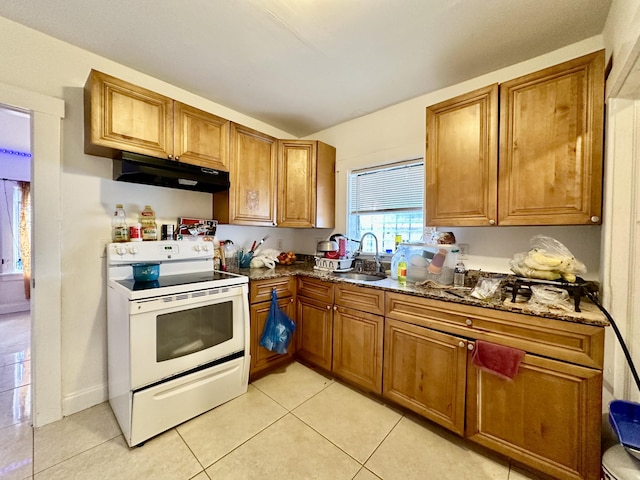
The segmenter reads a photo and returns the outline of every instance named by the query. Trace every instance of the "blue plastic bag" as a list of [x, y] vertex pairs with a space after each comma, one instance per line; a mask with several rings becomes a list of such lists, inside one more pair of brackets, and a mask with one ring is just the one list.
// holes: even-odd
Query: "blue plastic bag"
[[285, 312], [279, 308], [277, 300], [277, 294], [275, 289], [273, 289], [270, 309], [262, 334], [260, 341], [260, 345], [268, 350], [281, 354], [286, 354], [288, 346], [291, 340], [296, 327], [295, 322], [288, 317]]

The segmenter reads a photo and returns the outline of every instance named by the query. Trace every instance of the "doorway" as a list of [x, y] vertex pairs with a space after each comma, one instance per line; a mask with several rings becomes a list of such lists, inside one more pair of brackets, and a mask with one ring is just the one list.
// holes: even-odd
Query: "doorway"
[[61, 358], [61, 241], [59, 220], [61, 216], [61, 128], [65, 106], [63, 100], [51, 97], [17, 87], [0, 83], [0, 105], [30, 113], [32, 161], [31, 167], [32, 197], [32, 282], [30, 306], [31, 334], [31, 421], [34, 426], [42, 426], [62, 418]]
[[0, 105], [0, 285], [0, 363], [0, 428], [31, 421], [31, 318], [30, 314], [31, 222], [30, 186], [31, 182], [31, 116], [29, 112]]

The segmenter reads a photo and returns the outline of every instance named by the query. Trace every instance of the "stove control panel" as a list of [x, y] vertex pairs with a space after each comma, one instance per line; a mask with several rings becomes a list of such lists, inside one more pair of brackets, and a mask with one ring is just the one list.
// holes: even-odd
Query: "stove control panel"
[[107, 258], [109, 264], [124, 264], [138, 262], [176, 261], [203, 258], [211, 258], [213, 255], [213, 243], [208, 241], [155, 241], [151, 242], [137, 242], [111, 243], [107, 245]]

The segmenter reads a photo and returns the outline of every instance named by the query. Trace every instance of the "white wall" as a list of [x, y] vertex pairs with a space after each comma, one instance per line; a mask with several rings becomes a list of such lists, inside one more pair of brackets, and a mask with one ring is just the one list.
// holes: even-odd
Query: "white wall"
[[[346, 221], [347, 175], [354, 169], [424, 156], [425, 142], [425, 107], [469, 91], [497, 82], [502, 82], [604, 48], [602, 36], [598, 36], [533, 59], [407, 101], [315, 134], [312, 137], [333, 145], [337, 150], [337, 200], [336, 226], [338, 231], [345, 229]], [[600, 226], [573, 226], [569, 227], [487, 227], [453, 228], [439, 227], [440, 231], [454, 231], [458, 242], [469, 244], [468, 268], [477, 268], [490, 271], [508, 272], [508, 262], [514, 253], [529, 250], [529, 238], [536, 234], [547, 234], [564, 243], [588, 268], [587, 279], [598, 279], [600, 267]]]
[[[29, 91], [65, 100], [66, 113], [63, 126], [61, 178], [34, 179], [35, 197], [45, 198], [48, 190], [60, 191], [60, 218], [49, 219], [58, 225], [61, 241], [61, 357], [63, 414], [70, 414], [106, 399], [106, 302], [104, 248], [110, 237], [110, 218], [116, 203], [123, 203], [131, 218], [147, 204], [152, 205], [161, 223], [175, 223], [179, 216], [211, 218], [211, 195], [111, 181], [111, 163], [109, 159], [86, 155], [83, 151], [83, 88], [89, 72], [93, 68], [145, 87], [186, 103], [280, 138], [293, 138], [289, 134], [123, 66], [69, 45], [0, 17], [0, 56], [3, 60], [3, 67], [0, 71], [0, 83], [17, 86]], [[246, 237], [263, 237], [263, 229], [246, 229]], [[36, 247], [41, 253], [49, 247], [41, 241]], [[43, 311], [42, 321], [48, 321]]]

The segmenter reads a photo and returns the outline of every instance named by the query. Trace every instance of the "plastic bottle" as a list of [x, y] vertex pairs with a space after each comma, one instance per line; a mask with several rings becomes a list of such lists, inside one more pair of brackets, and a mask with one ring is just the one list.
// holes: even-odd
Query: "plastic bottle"
[[454, 287], [464, 287], [465, 281], [466, 267], [462, 261], [458, 261], [455, 267], [454, 272]]
[[397, 249], [392, 258], [390, 268], [391, 278], [395, 280], [398, 278], [398, 265], [400, 258], [405, 252], [405, 246], [399, 245]]
[[407, 265], [404, 254], [401, 254], [401, 256], [398, 263], [397, 270], [397, 276], [398, 282], [401, 286], [406, 284], [407, 266]]
[[129, 241], [129, 231], [126, 222], [126, 213], [124, 209], [122, 204], [117, 204], [112, 220], [112, 242], [125, 242]]
[[140, 223], [142, 227], [142, 237], [143, 241], [154, 241], [158, 239], [158, 231], [155, 214], [150, 205], [146, 205], [144, 210], [140, 214]]

